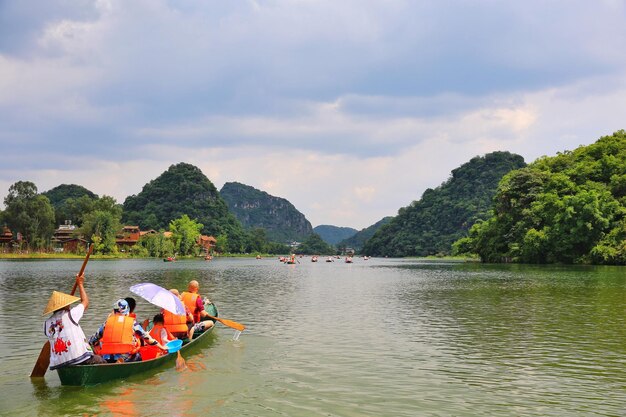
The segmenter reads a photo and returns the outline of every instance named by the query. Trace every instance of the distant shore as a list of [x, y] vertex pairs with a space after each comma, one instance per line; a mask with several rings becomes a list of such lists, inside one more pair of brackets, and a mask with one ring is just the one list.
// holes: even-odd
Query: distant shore
[[[0, 260], [5, 259], [23, 259], [44, 260], [48, 259], [52, 260], [61, 259], [84, 259], [85, 255], [81, 254], [61, 253], [32, 252], [30, 253], [0, 253]], [[428, 256], [424, 257], [386, 258], [389, 259], [422, 259], [442, 261], [471, 262], [480, 262], [480, 258], [476, 257], [462, 256]], [[261, 256], [261, 258], [278, 258], [282, 256], [288, 256], [288, 254], [281, 255], [275, 254], [223, 254], [219, 255], [213, 255], [213, 259], [220, 258], [253, 258], [257, 256]], [[92, 254], [90, 259], [142, 259], [146, 260], [155, 259], [161, 259], [164, 257], [138, 257], [125, 254], [106, 255], [102, 254]], [[182, 260], [203, 259], [205, 256], [181, 256], [176, 258], [176, 260]], [[303, 255], [308, 257], [313, 255]], [[361, 257], [356, 254], [355, 257]]]
[[[29, 253], [0, 253], [0, 259], [84, 259], [86, 254], [55, 253], [34, 252]], [[123, 254], [108, 255], [102, 254], [91, 254], [90, 259], [161, 259], [164, 257], [140, 257]], [[218, 258], [229, 258], [234, 257], [253, 258], [259, 255], [263, 258], [277, 258], [282, 255], [260, 254], [224, 254], [220, 255], [213, 255], [213, 259]], [[176, 260], [204, 259], [204, 255], [200, 256], [177, 256]]]

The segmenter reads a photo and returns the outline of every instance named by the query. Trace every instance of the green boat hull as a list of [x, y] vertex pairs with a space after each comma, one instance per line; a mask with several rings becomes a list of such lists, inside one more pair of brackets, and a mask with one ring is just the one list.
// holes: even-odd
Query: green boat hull
[[[58, 374], [62, 385], [79, 386], [86, 386], [99, 384], [118, 379], [125, 379], [137, 375], [174, 363], [177, 357], [177, 353], [172, 353], [167, 355], [148, 360], [136, 362], [118, 363], [94, 365], [80, 365], [68, 366], [57, 369]], [[202, 347], [209, 338], [209, 334], [212, 332], [213, 326], [210, 329], [200, 334], [191, 341], [183, 345], [179, 352], [183, 354], [187, 352], [193, 351], [195, 347]]]

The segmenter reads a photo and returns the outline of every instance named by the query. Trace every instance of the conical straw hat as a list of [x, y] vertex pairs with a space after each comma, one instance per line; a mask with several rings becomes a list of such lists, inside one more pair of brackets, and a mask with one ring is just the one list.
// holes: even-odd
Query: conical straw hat
[[53, 292], [43, 313], [42, 316], [44, 316], [52, 312], [62, 308], [80, 300], [80, 298], [67, 294], [61, 292], [53, 291]]

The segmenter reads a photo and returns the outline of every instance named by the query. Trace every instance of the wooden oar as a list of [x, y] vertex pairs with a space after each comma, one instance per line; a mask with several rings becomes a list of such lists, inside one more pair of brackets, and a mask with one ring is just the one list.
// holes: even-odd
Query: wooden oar
[[214, 317], [209, 315], [205, 316], [211, 319], [218, 321], [226, 326], [230, 327], [236, 330], [241, 331], [245, 330], [246, 326], [237, 322], [231, 320], [218, 318], [219, 317]]
[[[51, 352], [50, 343], [48, 339], [45, 343], [40, 352], [39, 356], [30, 376], [31, 378], [35, 378], [44, 377], [47, 370], [49, 366]], [[78, 273], [77, 277], [83, 275], [85, 268], [93, 249], [93, 245], [90, 245], [87, 253], [79, 273]], [[72, 289], [71, 294], [73, 296], [77, 288], [78, 280], [76, 280]]]
[[185, 361], [180, 352], [179, 350], [177, 353], [178, 355], [176, 361], [176, 370], [180, 371], [181, 370], [185, 369], [187, 366]]

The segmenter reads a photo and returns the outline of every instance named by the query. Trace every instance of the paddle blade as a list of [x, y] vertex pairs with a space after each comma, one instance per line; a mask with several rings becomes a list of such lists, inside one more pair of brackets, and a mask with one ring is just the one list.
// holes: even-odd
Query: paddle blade
[[207, 317], [211, 319], [219, 321], [219, 322], [228, 327], [230, 327], [236, 330], [241, 331], [245, 330], [246, 326], [242, 324], [231, 320], [223, 319], [216, 317], [215, 317], [208, 315]]
[[46, 341], [41, 350], [39, 356], [30, 376], [32, 378], [44, 377], [47, 370], [49, 366], [51, 350], [50, 349], [50, 342]]
[[180, 352], [177, 352], [178, 355], [176, 361], [176, 370], [180, 371], [186, 368], [187, 366], [185, 361]]

